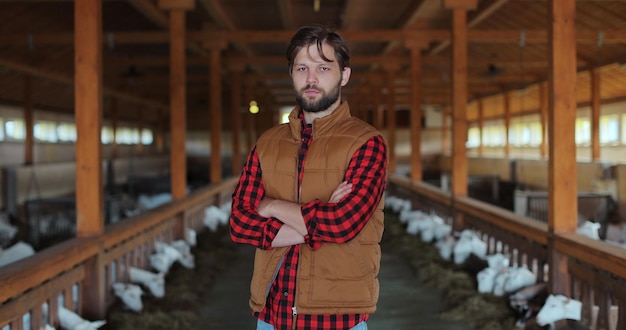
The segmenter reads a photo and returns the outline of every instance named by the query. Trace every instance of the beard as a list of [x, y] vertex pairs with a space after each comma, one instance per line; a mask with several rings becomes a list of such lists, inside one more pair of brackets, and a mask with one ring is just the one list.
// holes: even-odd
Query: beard
[[[297, 103], [303, 111], [314, 113], [323, 111], [327, 109], [339, 99], [341, 88], [341, 81], [339, 81], [328, 93], [322, 90], [317, 88], [316, 86], [308, 85], [301, 89], [296, 98]], [[303, 96], [305, 91], [311, 89], [321, 92], [321, 98], [317, 101], [303, 98]]]

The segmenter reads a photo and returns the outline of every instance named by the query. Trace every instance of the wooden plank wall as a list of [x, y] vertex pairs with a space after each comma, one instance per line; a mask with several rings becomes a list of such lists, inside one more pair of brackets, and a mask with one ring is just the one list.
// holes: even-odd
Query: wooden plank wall
[[[55, 197], [71, 194], [75, 191], [75, 162], [62, 162], [60, 163], [37, 164], [32, 166], [22, 165], [16, 166], [16, 170], [18, 193], [18, 204], [23, 203], [25, 199]], [[127, 179], [128, 175], [163, 175], [169, 172], [169, 156], [151, 156], [149, 157], [116, 159], [114, 162], [115, 179], [117, 184], [123, 184]], [[4, 198], [2, 190], [0, 188], [0, 208], [5, 209]], [[103, 172], [106, 176], [106, 171], [105, 164], [103, 164]], [[2, 178], [0, 175], [0, 186], [3, 186]]]

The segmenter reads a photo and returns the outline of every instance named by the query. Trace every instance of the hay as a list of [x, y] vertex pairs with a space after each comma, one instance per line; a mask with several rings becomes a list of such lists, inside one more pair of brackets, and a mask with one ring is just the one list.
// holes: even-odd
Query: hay
[[475, 329], [480, 329], [488, 323], [494, 321], [502, 323], [502, 321], [511, 317], [511, 310], [507, 308], [504, 304], [495, 304], [487, 299], [482, 295], [476, 295], [471, 297], [470, 297], [465, 301], [452, 309], [439, 313], [439, 316], [444, 319], [463, 321]]
[[187, 269], [175, 263], [168, 273], [165, 280], [166, 285], [164, 298], [158, 299], [150, 296], [148, 289], [142, 298], [144, 308], [139, 314], [126, 310], [118, 299], [109, 307], [107, 318], [107, 324], [99, 329], [108, 330], [154, 330], [191, 329], [196, 328], [200, 319], [197, 313], [197, 307], [214, 283], [215, 276], [226, 269], [237, 258], [236, 246], [230, 239], [227, 227], [223, 226], [215, 232], [203, 231], [197, 235], [198, 246], [192, 248], [196, 265], [195, 269]]
[[482, 294], [477, 291], [477, 285], [475, 275], [470, 273], [469, 270], [442, 259], [433, 244], [422, 242], [419, 236], [414, 236], [407, 234], [404, 225], [399, 222], [397, 215], [386, 211], [385, 218], [385, 232], [382, 243], [384, 251], [400, 254], [414, 268], [416, 276], [424, 285], [431, 287], [442, 293], [442, 309], [437, 315], [443, 319], [447, 319], [461, 321], [475, 329], [484, 330], [509, 330], [516, 329], [515, 324], [516, 318], [514, 312], [508, 303], [508, 298]]

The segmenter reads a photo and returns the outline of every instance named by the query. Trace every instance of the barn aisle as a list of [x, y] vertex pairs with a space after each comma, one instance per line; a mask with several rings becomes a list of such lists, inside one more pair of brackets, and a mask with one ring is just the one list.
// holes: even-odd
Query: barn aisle
[[[441, 298], [438, 292], [421, 284], [403, 257], [390, 253], [383, 253], [380, 276], [381, 293], [377, 312], [371, 316], [368, 329], [377, 330], [386, 330], [390, 329], [401, 330], [407, 329], [450, 330], [470, 330], [470, 327], [459, 322], [439, 319], [436, 315], [441, 305]], [[255, 329], [256, 322], [248, 307], [249, 285], [252, 270], [254, 250], [246, 246], [238, 246], [237, 251], [237, 259], [230, 267], [215, 278], [215, 284], [209, 291], [198, 311], [199, 319], [197, 329], [225, 330], [240, 329]]]

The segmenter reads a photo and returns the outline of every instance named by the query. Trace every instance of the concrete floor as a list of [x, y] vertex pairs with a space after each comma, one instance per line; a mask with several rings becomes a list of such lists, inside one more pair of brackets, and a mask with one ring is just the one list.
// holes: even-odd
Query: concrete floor
[[[470, 326], [457, 322], [439, 319], [435, 315], [440, 307], [440, 296], [438, 292], [419, 283], [412, 270], [400, 256], [383, 253], [380, 276], [380, 285], [381, 289], [377, 312], [371, 315], [368, 324], [369, 330], [390, 330], [420, 329], [437, 330], [471, 330]], [[217, 283], [212, 288], [199, 312], [202, 319], [197, 329], [226, 330], [252, 330], [256, 328], [256, 320], [252, 315], [248, 305], [249, 291], [249, 283], [252, 271], [254, 249], [247, 246], [238, 246], [238, 259], [229, 269], [218, 275], [216, 279]]]

